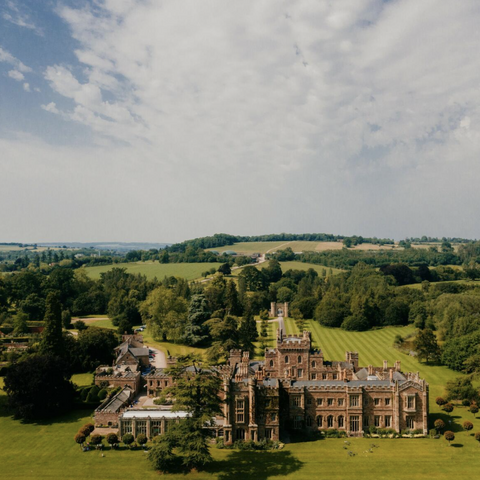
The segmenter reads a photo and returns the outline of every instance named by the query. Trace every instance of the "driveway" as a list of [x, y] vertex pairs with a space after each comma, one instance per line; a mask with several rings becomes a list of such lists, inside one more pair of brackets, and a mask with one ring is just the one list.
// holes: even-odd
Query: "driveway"
[[153, 347], [149, 346], [149, 350], [155, 355], [153, 359], [151, 357], [150, 359], [150, 363], [152, 367], [159, 368], [167, 368], [167, 365], [165, 353]]

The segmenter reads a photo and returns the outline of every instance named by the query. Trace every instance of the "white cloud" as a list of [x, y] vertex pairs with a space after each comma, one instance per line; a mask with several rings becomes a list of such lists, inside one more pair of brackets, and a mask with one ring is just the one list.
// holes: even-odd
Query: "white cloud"
[[26, 92], [30, 92], [31, 91], [30, 86], [30, 84], [26, 82], [24, 84], [23, 82], [23, 87]]
[[17, 81], [23, 81], [25, 77], [24, 76], [20, 71], [16, 70], [11, 70], [8, 72], [8, 76], [13, 79]]
[[[3, 11], [2, 18], [18, 26], [32, 30], [38, 35], [43, 35], [42, 29], [38, 27], [32, 22], [29, 14], [24, 11], [21, 11], [19, 7], [17, 2], [11, 0], [7, 0], [5, 4], [8, 10]], [[25, 6], [21, 7], [25, 9]]]
[[[477, 160], [480, 147], [480, 71], [477, 60], [480, 14], [476, 1], [412, 0], [335, 0], [202, 1], [98, 0], [93, 7], [75, 8], [60, 7], [58, 11], [71, 30], [76, 42], [75, 53], [82, 68], [53, 62], [44, 73], [54, 92], [72, 101], [72, 108], [59, 109], [53, 101], [41, 108], [91, 128], [97, 141], [96, 165], [113, 162], [120, 171], [136, 165], [130, 190], [144, 189], [139, 172], [144, 172], [153, 204], [178, 212], [177, 227], [185, 237], [224, 230], [242, 233], [289, 230], [402, 236], [424, 234], [480, 236], [475, 219], [480, 213], [480, 201], [474, 180], [480, 171]], [[162, 210], [161, 221], [173, 232], [173, 220]], [[71, 158], [78, 158], [74, 152], [63, 152]], [[116, 164], [108, 152], [115, 151]]]
[[31, 72], [33, 70], [30, 68], [23, 64], [23, 63], [1, 47], [0, 48], [0, 62], [4, 62], [8, 63], [12, 65], [19, 71], [25, 73]]

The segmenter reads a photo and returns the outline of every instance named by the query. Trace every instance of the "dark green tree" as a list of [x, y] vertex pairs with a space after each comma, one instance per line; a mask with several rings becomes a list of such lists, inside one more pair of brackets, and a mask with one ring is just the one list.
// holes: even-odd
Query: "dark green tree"
[[416, 352], [420, 360], [426, 360], [427, 362], [431, 360], [438, 360], [440, 357], [440, 349], [438, 345], [436, 337], [434, 332], [430, 329], [419, 330], [413, 344]]
[[242, 350], [250, 352], [252, 357], [255, 352], [255, 347], [253, 343], [258, 339], [258, 333], [255, 318], [251, 312], [251, 308], [247, 307], [244, 315], [240, 323], [239, 332], [239, 342]]
[[69, 380], [70, 376], [64, 361], [58, 357], [47, 355], [36, 355], [25, 358], [25, 360], [11, 365], [8, 370], [4, 382], [4, 389], [8, 397], [8, 404], [14, 412], [15, 417], [29, 420], [33, 420], [55, 416], [68, 410], [73, 406], [74, 392], [74, 386]]
[[231, 273], [231, 268], [229, 263], [225, 263], [221, 265], [220, 266], [217, 271], [223, 274], [224, 275], [230, 275]]
[[206, 324], [210, 330], [210, 334], [213, 340], [212, 345], [207, 351], [207, 355], [210, 361], [215, 362], [227, 358], [231, 349], [239, 348], [240, 342], [239, 342], [238, 319], [235, 317], [228, 315], [223, 318], [213, 318], [207, 321]]
[[225, 309], [227, 314], [237, 316], [242, 314], [242, 307], [235, 283], [233, 280], [229, 280], [226, 285], [225, 298]]
[[197, 294], [192, 296], [189, 306], [187, 320], [185, 328], [184, 341], [188, 345], [196, 345], [205, 341], [208, 337], [208, 327], [204, 324], [210, 317], [211, 313], [208, 308], [208, 305], [205, 296], [202, 294]]
[[40, 344], [40, 353], [49, 355], [60, 356], [64, 354], [62, 328], [62, 312], [58, 294], [55, 292], [51, 292], [47, 295], [46, 302], [46, 310], [44, 319], [45, 327]]

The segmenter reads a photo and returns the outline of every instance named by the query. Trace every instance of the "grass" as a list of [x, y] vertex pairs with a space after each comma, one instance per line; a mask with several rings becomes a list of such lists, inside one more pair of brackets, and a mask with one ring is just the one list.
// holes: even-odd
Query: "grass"
[[80, 374], [76, 374], [71, 377], [72, 382], [78, 386], [87, 386], [92, 385], [93, 379], [93, 374], [91, 373], [84, 373]]
[[[280, 262], [283, 273], [290, 269], [295, 270], [303, 270], [305, 271], [311, 268], [317, 272], [321, 276], [324, 270], [327, 276], [331, 274], [335, 275], [344, 271], [344, 270], [339, 269], [316, 264], [313, 264], [296, 261], [291, 261], [287, 262]], [[268, 261], [257, 266], [261, 269], [268, 266]]]
[[149, 280], [156, 278], [161, 280], [166, 276], [173, 276], [182, 277], [188, 280], [194, 280], [202, 277], [202, 273], [213, 268], [218, 269], [220, 263], [181, 263], [163, 264], [156, 262], [131, 262], [122, 264], [88, 267], [84, 267], [86, 272], [92, 279], [99, 279], [101, 274], [111, 270], [113, 268], [126, 268], [128, 273], [145, 275]]
[[[204, 471], [173, 475], [161, 475], [166, 480], [231, 480], [253, 478], [257, 480], [282, 479], [309, 480], [321, 477], [337, 480], [348, 478], [354, 480], [374, 477], [379, 479], [448, 480], [455, 478], [476, 478], [480, 469], [480, 447], [471, 433], [463, 431], [461, 424], [466, 418], [474, 423], [473, 432], [480, 431], [480, 418], [474, 419], [465, 407], [456, 407], [450, 417], [440, 412], [434, 402], [435, 396], [443, 393], [443, 386], [448, 379], [459, 375], [443, 367], [425, 365], [391, 347], [396, 334], [404, 336], [412, 332], [413, 327], [393, 327], [367, 332], [350, 332], [322, 327], [308, 320], [305, 327], [311, 330], [315, 345], [322, 348], [326, 359], [339, 360], [344, 358], [344, 350], [358, 350], [361, 365], [381, 365], [382, 359], [387, 359], [390, 365], [397, 359], [402, 361], [402, 370], [420, 371], [430, 384], [431, 423], [437, 417], [453, 420], [450, 427], [457, 436], [450, 447], [444, 439], [349, 439], [350, 444], [345, 446], [344, 439], [331, 439], [289, 444], [283, 450], [272, 452], [244, 452], [211, 448], [215, 462]], [[111, 451], [107, 448], [103, 457], [96, 451], [82, 452], [72, 439], [79, 427], [92, 420], [84, 411], [76, 411], [48, 422], [28, 424], [13, 420], [4, 409], [5, 397], [0, 389], [0, 428], [4, 439], [0, 453], [0, 463], [2, 467], [2, 478], [18, 480], [56, 479], [63, 480], [91, 478], [113, 479], [152, 480], [160, 477], [152, 470], [143, 452], [126, 450]], [[274, 346], [277, 323], [268, 323], [268, 344]], [[91, 374], [79, 374], [72, 379], [78, 384], [90, 384]], [[299, 333], [292, 319], [285, 319], [287, 333]], [[372, 442], [378, 446], [369, 452]], [[355, 456], [349, 457], [347, 451], [355, 452]], [[152, 343], [146, 333], [147, 342]], [[0, 388], [4, 386], [0, 377]]]
[[144, 336], [144, 344], [152, 347], [157, 348], [164, 352], [167, 357], [169, 356], [177, 357], [181, 355], [194, 354], [204, 355], [205, 349], [187, 346], [170, 342], [163, 342], [154, 340], [152, 336], [147, 330], [140, 333]]

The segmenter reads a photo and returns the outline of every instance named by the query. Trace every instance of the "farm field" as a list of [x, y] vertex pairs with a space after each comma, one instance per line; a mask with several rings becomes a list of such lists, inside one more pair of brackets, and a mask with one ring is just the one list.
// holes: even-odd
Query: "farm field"
[[108, 271], [115, 267], [120, 268], [126, 268], [128, 273], [145, 275], [149, 279], [157, 278], [161, 280], [166, 276], [175, 276], [182, 277], [188, 280], [192, 280], [200, 278], [202, 273], [211, 269], [212, 267], [216, 269], [220, 266], [220, 263], [181, 263], [163, 264], [156, 262], [132, 262], [112, 265], [85, 267], [85, 271], [92, 279], [100, 279], [100, 274]]
[[[290, 269], [297, 270], [303, 270], [305, 271], [311, 268], [317, 272], [320, 276], [322, 273], [324, 270], [328, 276], [331, 272], [331, 274], [335, 275], [344, 271], [340, 269], [316, 264], [313, 264], [295, 261], [291, 261], [287, 262], [280, 262], [281, 267], [283, 273]], [[258, 265], [259, 270], [268, 266], [268, 261]]]

